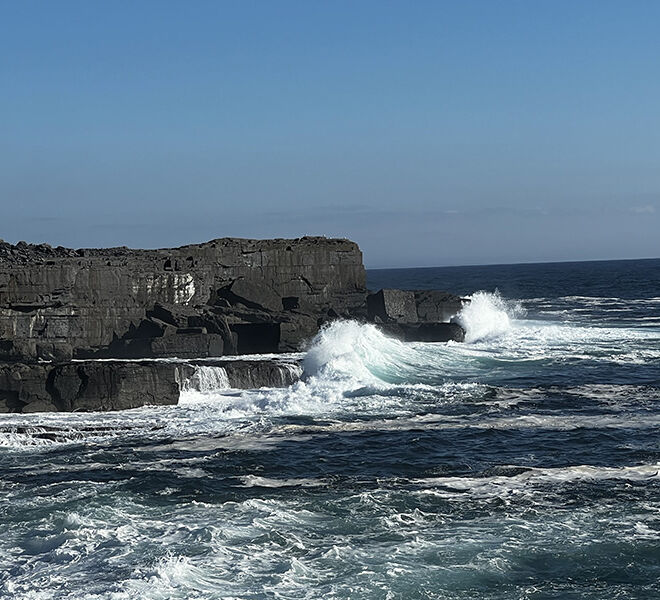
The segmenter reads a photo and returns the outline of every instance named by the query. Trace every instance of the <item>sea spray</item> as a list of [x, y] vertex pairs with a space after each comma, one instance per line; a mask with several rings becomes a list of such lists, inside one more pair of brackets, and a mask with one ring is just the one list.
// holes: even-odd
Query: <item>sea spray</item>
[[[660, 488], [658, 443], [660, 339], [657, 296], [660, 261], [627, 261], [618, 266], [591, 264], [577, 282], [575, 264], [479, 268], [479, 286], [498, 280], [538, 300], [523, 298], [531, 318], [518, 320], [507, 304], [510, 329], [474, 343], [403, 343], [387, 339], [370, 325], [333, 323], [311, 345], [306, 380], [284, 388], [199, 394], [191, 401], [111, 413], [0, 414], [0, 431], [18, 436], [0, 448], [0, 598], [158, 600], [165, 598], [318, 598], [435, 597], [459, 600], [507, 600], [526, 597], [659, 599]], [[473, 282], [475, 267], [465, 269], [405, 271], [389, 287], [416, 281], [419, 287], [448, 286], [445, 273]], [[591, 298], [587, 284], [618, 299]], [[624, 323], [611, 307], [631, 306]], [[402, 373], [404, 383], [390, 381]]]
[[383, 334], [374, 325], [361, 323], [354, 321], [336, 321], [323, 327], [312, 341], [303, 362], [303, 378], [320, 377], [336, 379], [354, 379], [365, 382], [370, 382], [376, 378], [383, 379], [401, 372], [406, 366], [415, 361], [415, 351], [413, 347]]
[[465, 342], [470, 343], [499, 336], [505, 333], [511, 328], [511, 319], [522, 315], [523, 311], [522, 307], [504, 300], [498, 292], [492, 293], [480, 291], [472, 295], [470, 300], [453, 320], [461, 325], [466, 331]]

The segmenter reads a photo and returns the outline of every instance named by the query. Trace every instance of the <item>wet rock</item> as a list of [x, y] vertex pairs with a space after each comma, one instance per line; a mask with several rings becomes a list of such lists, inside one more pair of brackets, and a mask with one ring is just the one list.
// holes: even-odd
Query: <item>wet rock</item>
[[367, 296], [368, 317], [370, 321], [378, 323], [448, 323], [462, 308], [466, 300], [457, 295], [442, 291], [432, 290], [414, 290], [383, 289]]
[[430, 290], [414, 291], [418, 321], [425, 323], [448, 323], [462, 308], [466, 300], [457, 295], [442, 291]]
[[418, 319], [414, 292], [396, 289], [381, 289], [381, 290], [367, 297], [367, 307], [369, 319], [373, 321], [377, 318], [385, 323], [389, 322], [404, 323], [415, 323]]
[[195, 380], [196, 370], [200, 368], [206, 369], [210, 368], [221, 369], [228, 387], [239, 389], [256, 389], [264, 387], [286, 387], [298, 381], [302, 372], [302, 368], [298, 361], [265, 359], [258, 360], [245, 360], [241, 359], [229, 360], [225, 359], [217, 362], [204, 361], [204, 362], [193, 361], [175, 366], [183, 389], [189, 382]]
[[452, 341], [463, 342], [465, 337], [465, 330], [459, 325], [455, 323], [387, 323], [378, 326], [381, 331], [403, 341], [412, 342], [445, 342]]
[[158, 405], [177, 404], [179, 396], [179, 388], [172, 365], [157, 362], [143, 363], [94, 361], [69, 363], [61, 365], [15, 364], [0, 365], [0, 412], [87, 411], [101, 411], [133, 408], [150, 404]]

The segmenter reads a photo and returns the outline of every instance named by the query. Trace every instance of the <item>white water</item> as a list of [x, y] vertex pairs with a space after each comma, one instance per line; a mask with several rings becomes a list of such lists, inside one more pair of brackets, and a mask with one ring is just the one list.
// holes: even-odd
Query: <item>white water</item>
[[218, 366], [196, 366], [193, 375], [182, 382], [181, 387], [182, 392], [186, 392], [195, 391], [203, 394], [214, 393], [230, 387], [229, 379], [225, 368]]
[[[191, 435], [213, 432], [263, 432], [271, 427], [271, 419], [296, 415], [349, 419], [353, 416], [378, 416], [394, 419], [412, 416], [439, 403], [466, 403], [483, 394], [483, 385], [510, 376], [532, 376], [543, 371], [561, 377], [570, 361], [587, 361], [606, 369], [651, 364], [660, 358], [660, 336], [656, 331], [619, 327], [588, 327], [567, 323], [521, 320], [519, 308], [504, 301], [498, 295], [478, 292], [457, 318], [466, 331], [469, 343], [404, 343], [386, 336], [374, 326], [353, 321], [337, 321], [323, 328], [312, 341], [303, 361], [302, 380], [289, 387], [258, 390], [231, 390], [226, 370], [219, 365], [200, 365], [182, 385], [183, 393], [178, 407], [152, 407], [110, 414], [0, 415], [0, 446], [23, 451], [65, 443], [76, 444], [82, 439], [100, 439], [132, 433], [144, 435], [145, 429]], [[528, 415], [484, 419], [484, 427], [570, 427], [570, 418]], [[613, 423], [613, 417], [579, 417], [575, 422]], [[519, 402], [526, 395], [519, 391], [513, 400], [502, 399], [497, 406]], [[57, 429], [56, 439], [43, 435], [45, 426]], [[283, 363], [281, 368], [299, 371], [299, 365]], [[642, 422], [637, 416], [627, 424]]]
[[465, 342], [470, 343], [500, 336], [508, 331], [511, 327], [512, 318], [522, 316], [523, 312], [521, 307], [506, 301], [497, 293], [477, 292], [470, 297], [469, 301], [454, 319], [466, 330]]
[[[467, 332], [468, 344], [406, 344], [387, 337], [372, 326], [348, 321], [332, 323], [316, 335], [304, 360], [303, 380], [287, 388], [233, 391], [221, 365], [199, 365], [187, 382], [179, 406], [148, 407], [119, 413], [0, 415], [3, 477], [0, 482], [5, 535], [0, 540], [0, 597], [23, 599], [113, 600], [139, 598], [386, 598], [427, 597], [473, 599], [484, 584], [501, 585], [497, 600], [513, 598], [512, 582], [527, 582], [535, 559], [542, 575], [555, 568], [557, 582], [578, 581], [590, 600], [604, 595], [592, 570], [647, 561], [650, 574], [659, 538], [658, 461], [654, 454], [658, 390], [636, 380], [615, 380], [623, 369], [653, 367], [660, 356], [660, 333], [632, 328], [522, 320], [516, 309], [495, 295], [478, 293], [458, 317]], [[536, 597], [534, 589], [518, 587], [514, 597]], [[631, 594], [614, 589], [611, 597], [632, 598]]]

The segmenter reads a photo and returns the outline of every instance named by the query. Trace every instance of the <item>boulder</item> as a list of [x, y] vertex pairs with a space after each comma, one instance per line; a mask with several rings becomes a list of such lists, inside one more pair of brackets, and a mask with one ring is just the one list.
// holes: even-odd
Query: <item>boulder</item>
[[447, 292], [434, 290], [421, 290], [414, 292], [418, 321], [425, 323], [448, 323], [462, 308], [465, 302], [461, 297]]
[[367, 295], [367, 308], [369, 320], [374, 321], [379, 320], [384, 323], [392, 322], [401, 323], [414, 323], [418, 321], [414, 292], [405, 290], [393, 289], [383, 289], [373, 294]]

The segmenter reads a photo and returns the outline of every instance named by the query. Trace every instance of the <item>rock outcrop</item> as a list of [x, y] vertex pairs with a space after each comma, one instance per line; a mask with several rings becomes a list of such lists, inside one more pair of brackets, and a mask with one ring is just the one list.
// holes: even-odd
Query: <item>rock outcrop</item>
[[75, 250], [39, 245], [0, 243], [0, 360], [24, 361], [100, 357], [216, 356], [233, 353], [286, 351], [294, 348], [315, 331], [324, 319], [339, 316], [358, 316], [364, 309], [365, 273], [358, 245], [348, 240], [305, 237], [293, 240], [250, 240], [227, 238], [173, 249], [135, 250], [124, 248]]
[[159, 360], [127, 361], [106, 360], [74, 361], [61, 364], [38, 364], [10, 363], [0, 364], [0, 412], [24, 413], [50, 411], [73, 412], [121, 410], [150, 405], [177, 405], [181, 391], [195, 390], [209, 392], [223, 387], [236, 388], [284, 387], [298, 380], [302, 370], [296, 360], [275, 361], [271, 359], [255, 361], [225, 359], [218, 362]]
[[101, 411], [134, 408], [148, 404], [177, 404], [180, 390], [173, 365], [166, 363], [91, 361], [87, 362], [70, 362], [58, 365], [13, 363], [0, 365], [0, 412], [85, 411]]
[[368, 296], [362, 256], [357, 244], [348, 240], [307, 237], [297, 239], [253, 240], [228, 238], [173, 249], [135, 250], [124, 248], [72, 250], [58, 246], [0, 243], [0, 412], [120, 410], [151, 404], [177, 404], [181, 390], [227, 387], [252, 388], [291, 385], [301, 374], [295, 361], [264, 359], [254, 360], [218, 358], [235, 355], [294, 352], [328, 320], [340, 318], [369, 319], [390, 334], [409, 341], [463, 340], [464, 331], [448, 319], [461, 309], [463, 299], [443, 292], [384, 290]]
[[383, 289], [367, 296], [367, 312], [369, 320], [378, 324], [379, 328], [388, 334], [406, 341], [442, 342], [451, 341], [464, 341], [465, 333], [461, 326], [450, 321], [461, 309], [467, 300], [450, 293], [432, 290], [413, 290]]

